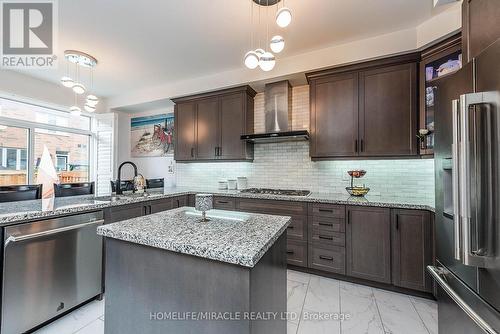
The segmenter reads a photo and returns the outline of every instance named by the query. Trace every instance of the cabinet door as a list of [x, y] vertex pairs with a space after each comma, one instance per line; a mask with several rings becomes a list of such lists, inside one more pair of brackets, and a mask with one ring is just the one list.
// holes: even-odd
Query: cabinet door
[[172, 208], [176, 208], [183, 207], [188, 205], [188, 197], [186, 196], [179, 196], [172, 198]]
[[387, 67], [366, 71], [360, 73], [359, 95], [360, 117], [360, 156], [405, 156], [417, 154], [417, 101], [416, 97], [417, 89], [416, 64], [412, 63]]
[[358, 143], [358, 77], [357, 73], [334, 75], [324, 78], [314, 80], [311, 84], [310, 92], [311, 106], [311, 131], [310, 152], [312, 158], [356, 156]]
[[245, 133], [246, 127], [245, 94], [239, 93], [237, 94], [225, 95], [220, 98], [220, 139], [219, 158], [230, 160], [245, 159], [246, 157], [245, 148], [246, 142], [241, 140], [240, 136]]
[[464, 0], [462, 4], [462, 45], [464, 62], [470, 61], [481, 53], [486, 48], [500, 37], [500, 26], [498, 22], [500, 15], [500, 1], [496, 0]]
[[209, 99], [199, 100], [197, 103], [197, 116], [196, 125], [197, 129], [196, 150], [196, 156], [198, 160], [203, 159], [211, 160], [216, 159], [216, 149], [218, 146], [219, 140], [218, 136], [219, 130], [219, 102], [217, 98], [211, 98]]
[[163, 199], [152, 201], [150, 202], [149, 206], [150, 214], [164, 211], [169, 210], [173, 208], [173, 203], [171, 198], [165, 198], [167, 199]]
[[109, 209], [109, 216], [106, 220], [106, 223], [112, 223], [129, 219], [139, 217], [145, 215], [149, 213], [148, 209], [147, 204], [143, 203], [134, 204], [121, 206], [113, 207]]
[[391, 263], [390, 240], [391, 229], [390, 228], [390, 209], [370, 207], [359, 207], [349, 206], [347, 209], [346, 247], [347, 257], [347, 265], [346, 267], [347, 275], [374, 281], [386, 283], [391, 283]]
[[426, 273], [426, 266], [432, 263], [432, 250], [431, 227], [430, 213], [426, 211], [410, 210], [392, 210], [392, 232], [393, 236], [392, 251], [392, 255], [393, 261], [392, 266], [393, 284], [397, 286], [422, 291], [430, 291], [431, 285], [430, 278]]
[[196, 136], [195, 132], [196, 116], [196, 107], [194, 103], [190, 102], [188, 103], [182, 103], [176, 104], [175, 109], [175, 160], [193, 160], [195, 157], [195, 140]]

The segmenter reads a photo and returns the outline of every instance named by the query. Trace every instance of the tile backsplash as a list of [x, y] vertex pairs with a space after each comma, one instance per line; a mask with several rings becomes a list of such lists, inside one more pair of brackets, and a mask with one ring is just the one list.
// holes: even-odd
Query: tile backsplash
[[314, 192], [331, 193], [345, 193], [345, 187], [349, 185], [349, 177], [346, 172], [352, 169], [363, 169], [367, 171], [366, 177], [355, 180], [355, 184], [364, 184], [371, 188], [370, 195], [379, 195], [410, 198], [419, 198], [434, 201], [434, 159], [371, 160], [335, 161], [321, 161], [315, 162], [310, 160], [308, 142], [286, 142], [279, 143], [256, 144], [254, 162], [200, 163], [177, 163], [177, 186], [184, 187], [217, 187], [217, 180], [247, 176], [249, 187], [260, 187], [310, 190]]
[[[176, 163], [176, 185], [182, 187], [217, 187], [217, 180], [247, 176], [249, 187], [260, 187], [310, 190], [314, 192], [329, 193], [345, 193], [345, 189], [350, 183], [347, 171], [353, 169], [363, 169], [368, 172], [364, 178], [355, 180], [355, 184], [364, 184], [370, 188], [370, 195], [379, 195], [399, 197], [424, 199], [432, 202], [434, 198], [434, 159], [369, 160], [354, 160], [322, 161], [314, 162], [309, 159], [309, 142], [286, 142], [280, 143], [255, 144], [254, 162], [200, 163]], [[292, 109], [293, 117], [292, 126], [294, 130], [309, 128], [309, 85], [293, 87], [292, 94]], [[264, 132], [264, 93], [258, 93], [255, 98], [254, 103], [255, 122], [254, 129], [255, 133]]]

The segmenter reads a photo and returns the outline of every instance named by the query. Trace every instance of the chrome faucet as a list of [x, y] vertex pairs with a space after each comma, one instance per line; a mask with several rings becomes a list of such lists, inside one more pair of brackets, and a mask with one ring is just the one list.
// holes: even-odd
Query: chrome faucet
[[126, 161], [122, 163], [121, 163], [118, 169], [118, 177], [116, 181], [116, 193], [117, 195], [123, 193], [121, 187], [121, 170], [124, 165], [129, 164], [134, 168], [134, 177], [137, 177], [138, 175], [138, 170], [136, 164], [130, 161]]

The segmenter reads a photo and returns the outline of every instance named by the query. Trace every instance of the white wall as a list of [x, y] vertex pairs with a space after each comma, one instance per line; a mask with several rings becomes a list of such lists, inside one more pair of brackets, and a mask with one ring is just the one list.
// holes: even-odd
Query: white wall
[[[117, 112], [118, 118], [118, 124], [115, 138], [116, 142], [115, 146], [116, 150], [115, 169], [115, 175], [119, 165], [124, 161], [132, 161], [137, 165], [139, 173], [143, 175], [146, 178], [165, 178], [165, 182], [166, 186], [175, 186], [175, 174], [169, 173], [169, 166], [172, 165], [175, 172], [175, 163], [172, 156], [166, 157], [153, 157], [135, 158], [131, 157], [130, 120], [132, 117], [136, 117], [173, 112], [173, 107], [168, 107], [163, 109], [150, 110], [145, 112], [128, 114], [123, 112]], [[122, 179], [129, 179], [133, 177], [133, 169], [128, 166], [123, 168], [123, 174]]]
[[[74, 103], [74, 96], [71, 90], [60, 85], [56, 84], [30, 76], [16, 72], [7, 70], [0, 70], [0, 94], [4, 96], [19, 100], [36, 104], [42, 104], [46, 106], [53, 106], [54, 108], [68, 110]], [[96, 111], [99, 112], [106, 112], [108, 109], [106, 99], [101, 98]], [[83, 107], [83, 102], [80, 102], [80, 106]]]

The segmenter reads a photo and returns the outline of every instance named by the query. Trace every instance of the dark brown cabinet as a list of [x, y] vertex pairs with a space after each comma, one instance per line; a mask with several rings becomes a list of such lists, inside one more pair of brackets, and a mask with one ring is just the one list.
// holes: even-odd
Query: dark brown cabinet
[[137, 203], [119, 206], [115, 206], [108, 209], [104, 211], [105, 219], [106, 223], [112, 223], [125, 220], [142, 216], [149, 214], [149, 206], [148, 208], [149, 203], [145, 202], [141, 203]]
[[396, 209], [392, 211], [392, 276], [393, 284], [400, 287], [423, 291], [431, 292], [431, 283], [430, 278], [426, 273], [426, 266], [432, 263], [432, 230], [430, 213], [426, 211]]
[[481, 52], [500, 37], [500, 26], [498, 23], [500, 15], [500, 2], [497, 0], [464, 0], [462, 4], [462, 48], [464, 52], [463, 59], [464, 63], [471, 61], [474, 57], [478, 56]]
[[307, 74], [310, 86], [310, 157], [316, 160], [349, 157], [385, 157], [416, 156], [418, 152], [416, 139], [417, 129], [417, 96], [418, 88], [417, 69], [418, 53], [398, 57], [390, 58]]
[[173, 205], [171, 197], [167, 199], [164, 199], [156, 200], [149, 202], [148, 210], [148, 214], [151, 214], [173, 209]]
[[207, 99], [203, 99], [197, 102], [196, 123], [196, 160], [212, 160], [216, 158], [219, 144], [219, 131], [218, 129], [220, 120], [219, 117], [219, 102], [218, 98], [211, 98]]
[[349, 73], [329, 76], [325, 78], [320, 78], [311, 82], [310, 87], [311, 113], [310, 117], [311, 129], [310, 153], [311, 157], [344, 157], [357, 155], [358, 127], [358, 77], [357, 73]]
[[196, 133], [195, 125], [196, 117], [196, 103], [191, 102], [176, 105], [174, 113], [175, 115], [174, 121], [175, 125], [175, 145], [176, 145], [174, 153], [176, 160], [186, 161], [195, 159]]
[[241, 134], [253, 132], [254, 116], [253, 110], [254, 106], [253, 99], [256, 93], [249, 85], [230, 89], [175, 99], [176, 138], [175, 159], [179, 161], [199, 161], [208, 160], [212, 161], [223, 160], [253, 160], [253, 145], [240, 139]]
[[350, 276], [385, 283], [391, 283], [391, 224], [390, 209], [371, 207], [363, 207], [347, 206], [346, 243], [346, 274]]
[[405, 64], [385, 67], [361, 72], [359, 76], [359, 156], [409, 156], [417, 154], [416, 134], [417, 130], [417, 95], [418, 85], [416, 73], [417, 63]]

